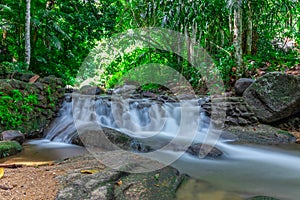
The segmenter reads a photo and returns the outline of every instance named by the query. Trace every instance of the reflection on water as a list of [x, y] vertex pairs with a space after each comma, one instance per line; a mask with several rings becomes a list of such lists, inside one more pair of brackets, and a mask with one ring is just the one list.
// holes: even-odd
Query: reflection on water
[[[246, 145], [235, 145], [219, 144], [219, 148], [225, 153], [226, 159], [218, 160], [210, 160], [200, 159], [187, 155], [182, 156], [180, 160], [176, 161], [173, 166], [180, 170], [181, 173], [185, 173], [194, 178], [204, 181], [210, 188], [203, 189], [199, 188], [196, 190], [192, 188], [199, 187], [195, 182], [185, 189], [184, 193], [189, 194], [200, 192], [199, 195], [205, 195], [201, 191], [210, 192], [206, 195], [218, 195], [213, 198], [204, 198], [204, 196], [198, 199], [204, 200], [217, 199], [221, 195], [222, 191], [226, 191], [226, 195], [234, 193], [245, 198], [256, 196], [269, 196], [283, 200], [298, 200], [300, 195], [300, 146], [291, 145], [291, 149], [286, 145], [282, 146], [273, 146], [263, 147]], [[198, 198], [189, 198], [186, 196], [185, 200]]]
[[13, 163], [17, 164], [36, 163], [49, 162], [79, 155], [86, 153], [86, 151], [84, 148], [74, 145], [64, 143], [54, 142], [50, 142], [49, 140], [43, 139], [39, 139], [41, 140], [30, 140], [24, 143], [23, 146], [23, 150], [19, 153], [16, 155], [1, 159], [0, 158], [0, 163], [7, 163], [5, 164]]
[[242, 200], [243, 198], [233, 193], [226, 192], [213, 187], [213, 186], [206, 182], [198, 180], [191, 179], [182, 185], [177, 192], [176, 197], [177, 200]]

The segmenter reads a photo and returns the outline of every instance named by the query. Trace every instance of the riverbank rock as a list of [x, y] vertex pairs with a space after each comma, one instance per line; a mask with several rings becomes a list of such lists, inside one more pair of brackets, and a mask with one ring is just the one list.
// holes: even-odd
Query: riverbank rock
[[242, 127], [240, 126], [233, 126], [225, 128], [222, 133], [221, 138], [228, 140], [235, 143], [256, 144], [266, 144], [270, 145], [274, 144], [293, 143], [295, 143], [296, 139], [293, 135], [286, 131], [281, 130], [268, 125], [262, 124], [257, 124], [259, 125], [251, 126], [246, 126]]
[[259, 78], [244, 92], [243, 96], [245, 100], [252, 108], [252, 109], [260, 121], [264, 123], [271, 123], [288, 117], [292, 115], [300, 112], [300, 77], [286, 74], [274, 72], [275, 73], [269, 73]]
[[258, 119], [252, 111], [252, 110], [245, 101], [244, 98], [240, 97], [222, 97], [218, 98], [204, 98], [199, 101], [199, 103], [201, 107], [208, 115], [211, 119], [212, 124], [217, 124], [220, 128], [232, 126], [242, 126], [253, 125], [258, 123]]
[[300, 113], [297, 113], [297, 114], [284, 119], [271, 124], [272, 126], [288, 131], [299, 131], [300, 133]]
[[25, 142], [25, 138], [24, 133], [23, 135], [20, 131], [14, 130], [8, 130], [6, 131], [2, 131], [4, 132], [0, 133], [0, 140], [5, 141], [15, 141], [19, 143], [19, 144], [23, 144], [24, 140]]
[[18, 142], [14, 141], [0, 141], [0, 158], [2, 158], [10, 156], [16, 154], [22, 150], [22, 147]]
[[[13, 116], [11, 119], [11, 123], [4, 118], [0, 125], [0, 132], [9, 129], [7, 127], [22, 131], [26, 138], [34, 138], [41, 137], [44, 128], [53, 120], [61, 106], [61, 104], [64, 98], [64, 86], [62, 79], [51, 76], [40, 78], [33, 83], [26, 82], [35, 74], [18, 74], [11, 77], [19, 79], [0, 79], [0, 91], [2, 96], [5, 97], [2, 102], [3, 103], [10, 104], [4, 100], [10, 98], [14, 99], [15, 104], [6, 105], [5, 112], [9, 113]], [[17, 125], [13, 128], [12, 122]]]
[[234, 86], [235, 91], [236, 95], [241, 96], [242, 96], [244, 92], [254, 81], [253, 79], [249, 78], [241, 78], [237, 80]]
[[[128, 199], [175, 199], [175, 193], [177, 189], [186, 176], [180, 175], [176, 169], [169, 167], [163, 168], [163, 169], [147, 173], [132, 174], [114, 170], [103, 165], [93, 157], [90, 154], [83, 157], [73, 158], [66, 162], [72, 163], [79, 168], [71, 170], [64, 175], [57, 177], [61, 185], [60, 190], [56, 198], [58, 200], [81, 199], [83, 200], [98, 199], [104, 200], [109, 199], [121, 200]], [[90, 171], [91, 173], [86, 173]]]

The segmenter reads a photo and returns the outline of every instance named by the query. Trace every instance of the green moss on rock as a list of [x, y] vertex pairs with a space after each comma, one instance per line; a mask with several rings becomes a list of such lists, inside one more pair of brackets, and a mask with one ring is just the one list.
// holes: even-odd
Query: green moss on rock
[[0, 158], [2, 158], [13, 155], [21, 151], [22, 150], [22, 146], [17, 142], [13, 141], [0, 141]]

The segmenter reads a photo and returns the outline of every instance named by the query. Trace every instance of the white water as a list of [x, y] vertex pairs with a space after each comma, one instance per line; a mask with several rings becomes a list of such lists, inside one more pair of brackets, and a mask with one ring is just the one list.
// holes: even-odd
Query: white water
[[[187, 104], [170, 103], [160, 104], [145, 100], [116, 101], [112, 103], [107, 99], [94, 99], [90, 97], [79, 97], [73, 96], [73, 101], [69, 103], [65, 102], [61, 111], [61, 116], [57, 118], [47, 132], [46, 138], [56, 141], [69, 143], [76, 133], [76, 127], [80, 129], [85, 125], [90, 123], [94, 123], [116, 129], [129, 135], [141, 138], [151, 138], [147, 141], [152, 145], [156, 143], [172, 141], [176, 136], [177, 141], [184, 141], [183, 144], [191, 142], [203, 142], [212, 129], [209, 123], [209, 119], [204, 112], [202, 112], [196, 101], [192, 101]], [[288, 150], [293, 146], [283, 148], [279, 146], [268, 147], [249, 145], [235, 145], [226, 143], [219, 140], [216, 145], [224, 154], [223, 158], [218, 160], [198, 159], [200, 158], [185, 154], [176, 161], [172, 165], [182, 172], [199, 179], [204, 180], [219, 189], [236, 193], [245, 197], [261, 195], [271, 196], [276, 198], [290, 200], [298, 200], [300, 196], [300, 148], [295, 145], [296, 151]], [[181, 152], [164, 151], [163, 154], [168, 157], [175, 157]], [[166, 160], [156, 159], [163, 163]], [[76, 122], [76, 126], [74, 125], [74, 118]]]

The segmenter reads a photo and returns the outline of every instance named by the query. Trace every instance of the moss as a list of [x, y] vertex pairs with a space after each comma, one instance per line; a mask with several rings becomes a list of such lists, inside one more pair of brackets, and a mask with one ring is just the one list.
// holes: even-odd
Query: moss
[[286, 135], [290, 137], [294, 137], [292, 134], [287, 131], [282, 130], [278, 130], [277, 133], [280, 134]]
[[2, 158], [13, 155], [21, 151], [22, 150], [22, 146], [17, 142], [13, 141], [0, 141], [0, 158]]

